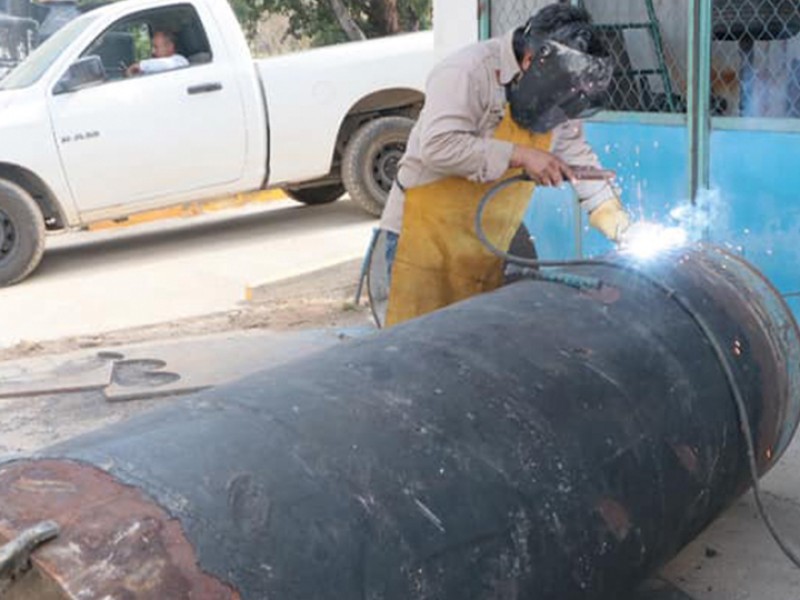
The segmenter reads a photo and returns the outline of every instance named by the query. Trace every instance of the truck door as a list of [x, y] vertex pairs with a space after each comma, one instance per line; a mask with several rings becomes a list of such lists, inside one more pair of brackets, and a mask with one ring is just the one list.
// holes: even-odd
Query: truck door
[[[224, 46], [209, 43], [209, 37], [195, 8], [189, 4], [176, 4], [126, 16], [108, 29], [88, 46], [81, 56], [97, 55], [102, 59], [106, 74], [105, 83], [65, 94], [54, 92], [50, 99], [54, 131], [64, 169], [79, 209], [83, 212], [148, 201], [153, 198], [230, 184], [241, 178], [246, 156], [246, 131], [241, 93], [236, 80], [236, 70], [224, 54]], [[153, 55], [168, 52], [170, 43], [164, 44], [164, 38], [172, 42], [173, 54], [155, 61], [149, 60]]]

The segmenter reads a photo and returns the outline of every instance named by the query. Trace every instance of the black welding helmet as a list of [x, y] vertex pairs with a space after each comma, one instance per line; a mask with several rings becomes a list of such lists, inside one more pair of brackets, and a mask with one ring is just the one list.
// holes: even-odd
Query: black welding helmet
[[536, 133], [546, 133], [568, 120], [589, 118], [603, 108], [607, 90], [613, 77], [613, 62], [597, 38], [592, 25], [585, 23], [567, 25], [546, 36], [532, 33], [530, 24], [521, 32], [533, 54], [532, 63], [529, 69], [507, 87], [507, 94], [513, 119], [521, 126]]

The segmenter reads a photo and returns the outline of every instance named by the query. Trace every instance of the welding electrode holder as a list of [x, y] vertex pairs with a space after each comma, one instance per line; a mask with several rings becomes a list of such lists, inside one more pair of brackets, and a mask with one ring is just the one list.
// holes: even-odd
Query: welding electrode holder
[[[569, 166], [574, 175], [574, 180], [579, 181], [604, 181], [609, 182], [616, 178], [616, 172], [612, 170], [604, 169], [588, 166]], [[533, 181], [533, 179], [529, 174], [525, 173], [522, 178], [522, 180], [529, 181]]]
[[616, 178], [616, 171], [587, 166], [570, 166], [570, 168], [573, 172], [577, 181], [610, 181]]

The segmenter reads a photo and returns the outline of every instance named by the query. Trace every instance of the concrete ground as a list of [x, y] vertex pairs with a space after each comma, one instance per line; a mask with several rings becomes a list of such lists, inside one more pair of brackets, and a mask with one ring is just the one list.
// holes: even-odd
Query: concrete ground
[[0, 457], [29, 453], [161, 406], [184, 394], [232, 381], [262, 369], [273, 367], [341, 343], [353, 336], [371, 332], [368, 327], [323, 330], [307, 330], [277, 333], [270, 331], [241, 331], [176, 339], [165, 339], [133, 344], [85, 349], [57, 355], [50, 355], [0, 362]]
[[[751, 492], [738, 500], [695, 541], [664, 569], [664, 577], [673, 582], [696, 600], [794, 600], [800, 597], [800, 571], [790, 563], [770, 537], [756, 510], [755, 503]], [[797, 437], [779, 464], [762, 481], [764, 505], [777, 527], [796, 549], [800, 543], [800, 443]]]
[[23, 283], [0, 290], [0, 350], [25, 341], [42, 341], [144, 326], [234, 310], [244, 303], [250, 288], [362, 257], [376, 222], [346, 199], [327, 206], [309, 207], [285, 200], [181, 219], [171, 219], [130, 228], [64, 234], [50, 238], [41, 267]]
[[[48, 379], [64, 381], [64, 374], [89, 374], [96, 387], [68, 392], [53, 391], [34, 397], [0, 397], [0, 409], [4, 417], [0, 423], [0, 456], [29, 452], [172, 402], [170, 385], [181, 385], [169, 380], [152, 382], [130, 374], [113, 378], [129, 390], [144, 389], [136, 401], [116, 401], [108, 396], [108, 388], [96, 386], [98, 364], [85, 361], [105, 351], [121, 361], [126, 359], [147, 360], [144, 371], [178, 373], [187, 387], [204, 383], [211, 385], [342, 343], [353, 337], [370, 333], [369, 327], [285, 332], [256, 331], [141, 343], [136, 345], [95, 348], [63, 356], [50, 356], [0, 363], [0, 377], [6, 383], [27, 379], [44, 386]], [[791, 600], [800, 598], [800, 573], [779, 552], [757, 515], [751, 493], [740, 499], [662, 571], [661, 577], [675, 586], [643, 592], [634, 600]], [[800, 541], [800, 442], [795, 441], [778, 465], [763, 481], [765, 503], [777, 525], [791, 540]]]

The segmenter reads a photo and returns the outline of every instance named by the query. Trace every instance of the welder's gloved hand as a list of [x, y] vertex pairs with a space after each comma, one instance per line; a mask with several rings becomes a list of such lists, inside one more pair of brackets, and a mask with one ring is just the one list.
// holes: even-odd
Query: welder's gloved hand
[[631, 225], [631, 220], [629, 214], [627, 213], [618, 199], [612, 198], [602, 204], [590, 213], [589, 218], [590, 225], [599, 231], [611, 241], [616, 242], [620, 242], [624, 234]]

